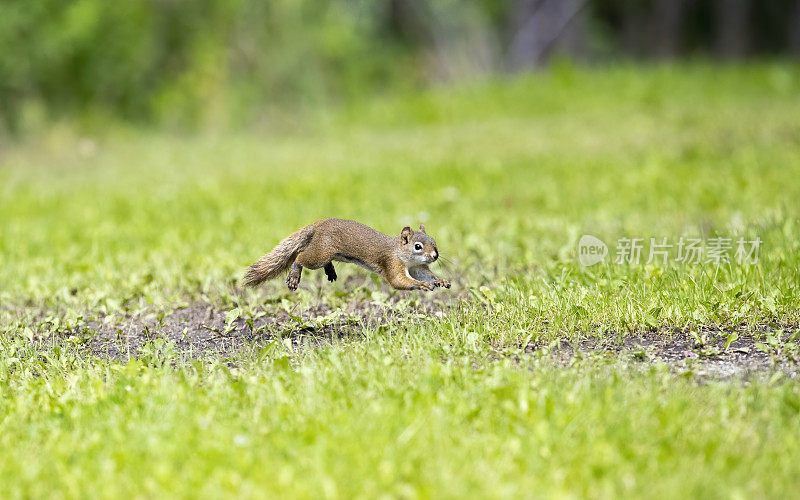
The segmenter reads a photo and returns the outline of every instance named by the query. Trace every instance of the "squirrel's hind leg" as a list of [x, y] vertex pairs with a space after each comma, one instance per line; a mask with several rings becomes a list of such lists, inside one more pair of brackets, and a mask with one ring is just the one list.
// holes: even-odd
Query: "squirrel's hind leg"
[[[325, 273], [329, 281], [337, 280], [337, 276], [331, 262], [333, 255], [330, 251], [325, 251], [318, 249], [311, 251], [307, 249], [298, 254], [293, 265], [289, 280], [294, 273], [295, 266], [299, 268], [317, 269], [324, 268]], [[299, 283], [300, 271], [297, 271], [297, 281]], [[291, 285], [287, 278], [287, 284], [291, 290]]]
[[298, 287], [301, 278], [302, 270], [302, 266], [295, 262], [292, 265], [290, 272], [286, 280], [286, 285], [291, 291], [295, 291]]
[[333, 265], [332, 262], [328, 262], [324, 267], [324, 271], [327, 277], [329, 282], [333, 282], [338, 278]]

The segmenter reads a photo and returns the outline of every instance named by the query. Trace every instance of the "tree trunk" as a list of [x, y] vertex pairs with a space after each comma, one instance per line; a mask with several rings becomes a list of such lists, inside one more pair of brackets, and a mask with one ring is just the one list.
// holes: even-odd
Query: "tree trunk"
[[661, 58], [672, 58], [679, 54], [681, 43], [683, 0], [655, 0], [653, 11], [654, 47], [654, 51], [655, 55]]
[[716, 23], [715, 51], [720, 56], [726, 58], [734, 58], [746, 55], [749, 41], [749, 26], [750, 0], [716, 0], [714, 15]]
[[508, 54], [508, 64], [511, 70], [518, 70], [528, 67], [540, 65], [545, 62], [552, 47], [565, 32], [584, 6], [587, 0], [517, 0], [511, 10], [511, 37]]
[[621, 7], [621, 25], [620, 42], [622, 51], [630, 56], [639, 57], [646, 55], [647, 49], [647, 39], [646, 34], [648, 30], [648, 18], [646, 10], [644, 10], [639, 2], [634, 4], [627, 4]]
[[790, 53], [796, 57], [800, 57], [800, 0], [795, 0], [793, 6], [788, 24], [788, 48]]
[[578, 11], [568, 23], [565, 28], [557, 43], [557, 50], [566, 54], [578, 60], [589, 60], [588, 34], [590, 29], [591, 15], [591, 10], [589, 2], [585, 2], [585, 7], [579, 9]]

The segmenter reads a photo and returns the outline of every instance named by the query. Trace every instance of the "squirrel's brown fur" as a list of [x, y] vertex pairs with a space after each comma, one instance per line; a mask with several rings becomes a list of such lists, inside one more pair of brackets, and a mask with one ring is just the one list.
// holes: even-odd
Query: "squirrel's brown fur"
[[273, 279], [283, 272], [289, 269], [300, 251], [307, 245], [313, 234], [313, 225], [309, 225], [295, 232], [281, 241], [274, 249], [262, 257], [250, 266], [244, 278], [244, 284], [247, 286], [256, 286], [267, 280]]
[[298, 286], [303, 268], [314, 269], [324, 268], [329, 281], [335, 281], [336, 275], [332, 261], [356, 263], [380, 275], [394, 288], [408, 290], [416, 289], [431, 290], [439, 286], [449, 288], [450, 283], [435, 276], [427, 266], [439, 258], [436, 242], [426, 234], [423, 226], [416, 232], [405, 226], [398, 237], [391, 237], [355, 221], [340, 219], [323, 219], [301, 229], [281, 241], [274, 249], [250, 266], [243, 280], [246, 286], [255, 286], [274, 277], [291, 268], [286, 284], [293, 291]]

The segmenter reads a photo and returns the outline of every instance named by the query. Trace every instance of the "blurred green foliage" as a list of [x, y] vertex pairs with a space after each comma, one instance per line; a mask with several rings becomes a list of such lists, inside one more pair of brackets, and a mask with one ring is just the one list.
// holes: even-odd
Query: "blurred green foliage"
[[739, 0], [737, 10], [721, 9], [715, 0], [238, 0], [4, 0], [0, 6], [0, 131], [33, 129], [58, 117], [108, 123], [101, 118], [181, 126], [224, 128], [231, 125], [265, 122], [272, 124], [321, 106], [443, 81], [452, 81], [524, 70], [545, 64], [559, 56], [582, 61], [610, 60], [622, 57], [668, 58], [706, 54], [722, 57], [800, 54], [800, 10], [800, 2], [793, 0]]
[[98, 107], [132, 120], [164, 120], [196, 125], [201, 120], [242, 119], [256, 105], [283, 99], [302, 104], [332, 97], [348, 97], [387, 81], [408, 81], [414, 74], [404, 70], [402, 46], [387, 39], [376, 45], [381, 17], [377, 3], [344, 1], [262, 1], [175, 0], [125, 1], [82, 0], [69, 2], [58, 0], [41, 0], [32, 2], [14, 1], [0, 3], [0, 46], [13, 49], [0, 51], [0, 99], [3, 103], [1, 114], [9, 127], [14, 128], [24, 116], [26, 103], [35, 102], [49, 112], [60, 113]]

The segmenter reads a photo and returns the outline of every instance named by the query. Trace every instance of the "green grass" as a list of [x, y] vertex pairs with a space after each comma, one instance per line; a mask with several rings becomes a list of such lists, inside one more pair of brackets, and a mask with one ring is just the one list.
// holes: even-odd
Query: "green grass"
[[795, 382], [736, 386], [721, 383], [699, 386], [658, 366], [638, 373], [618, 366], [578, 362], [567, 369], [526, 357], [518, 364], [509, 359], [492, 360], [467, 351], [458, 344], [444, 346], [417, 329], [393, 339], [378, 334], [364, 341], [311, 351], [298, 360], [279, 343], [262, 352], [248, 354], [235, 370], [220, 362], [197, 362], [164, 367], [165, 357], [152, 354], [125, 365], [83, 360], [62, 352], [41, 358], [6, 343], [3, 348], [17, 357], [0, 361], [3, 394], [2, 415], [0, 478], [6, 496], [45, 496], [56, 490], [67, 496], [119, 496], [140, 495], [217, 496], [237, 491], [247, 496], [362, 497], [468, 497], [587, 496], [730, 497], [793, 496], [800, 471], [800, 390]]
[[[367, 103], [325, 115], [303, 129], [182, 136], [118, 128], [87, 140], [65, 126], [7, 150], [0, 161], [0, 332], [0, 487], [12, 496], [72, 496], [229, 494], [317, 496], [542, 496], [790, 496], [800, 476], [800, 388], [795, 381], [768, 377], [745, 384], [713, 382], [700, 385], [661, 366], [579, 359], [567, 368], [519, 351], [528, 342], [614, 337], [653, 328], [749, 325], [796, 325], [800, 319], [800, 67], [776, 64], [726, 67], [688, 66], [578, 70], [566, 66], [511, 81], [440, 90]], [[321, 302], [342, 313], [364, 301], [385, 306], [385, 296], [359, 267], [338, 266], [341, 280], [332, 285], [310, 271], [295, 295], [276, 282], [259, 291], [242, 293], [233, 288], [244, 267], [294, 229], [327, 216], [354, 218], [391, 234], [423, 221], [448, 260], [438, 270], [455, 285], [432, 295], [455, 306], [443, 317], [410, 316], [385, 326], [361, 328], [323, 348], [294, 349], [281, 339], [228, 360], [188, 361], [170, 345], [153, 341], [142, 360], [123, 363], [79, 355], [67, 344], [33, 353], [29, 338], [57, 339], [99, 317], [156, 314], [199, 301], [227, 309], [305, 312]], [[577, 239], [588, 232], [614, 246], [618, 238], [743, 237], [763, 240], [757, 265], [619, 265], [608, 262], [584, 269], [577, 262]], [[403, 305], [413, 312], [419, 294], [388, 292], [404, 297]]]

